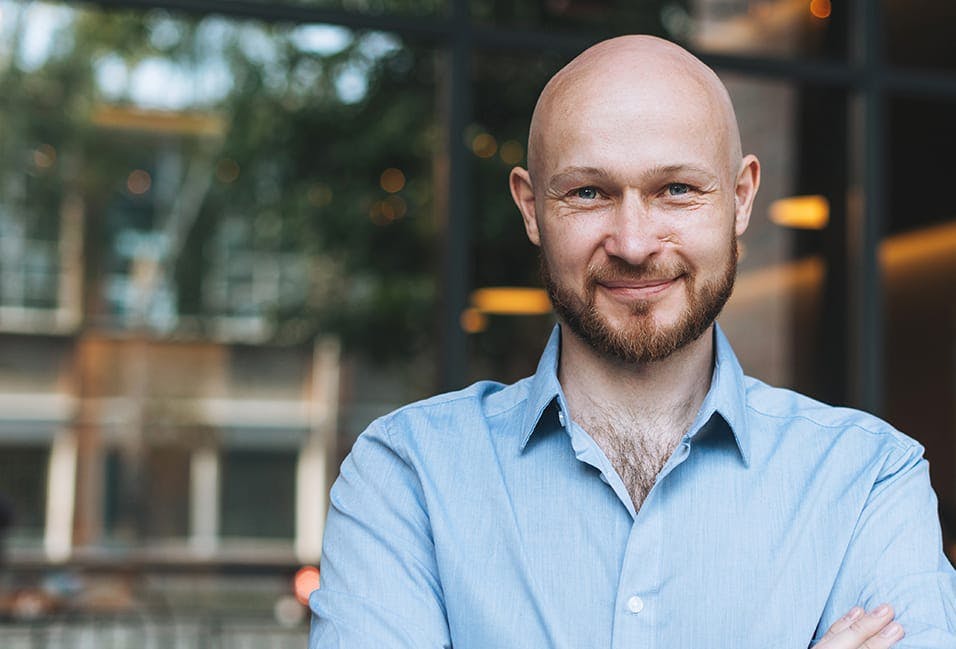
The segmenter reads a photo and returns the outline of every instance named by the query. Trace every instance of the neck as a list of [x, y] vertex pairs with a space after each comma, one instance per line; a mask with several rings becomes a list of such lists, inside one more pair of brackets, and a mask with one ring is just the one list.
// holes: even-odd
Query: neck
[[699, 338], [662, 360], [648, 363], [628, 363], [602, 356], [562, 325], [561, 349], [559, 379], [568, 401], [571, 418], [586, 419], [596, 410], [624, 412], [653, 421], [663, 418], [688, 428], [704, 400], [710, 385], [714, 362], [713, 325]]

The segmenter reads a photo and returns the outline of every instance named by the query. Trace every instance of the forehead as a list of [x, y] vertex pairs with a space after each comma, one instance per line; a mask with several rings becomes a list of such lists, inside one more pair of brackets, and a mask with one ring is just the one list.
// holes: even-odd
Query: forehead
[[710, 169], [719, 176], [729, 166], [730, 148], [722, 107], [714, 94], [692, 75], [662, 73], [657, 75], [643, 73], [601, 78], [595, 74], [576, 75], [556, 89], [538, 135], [541, 171], [549, 175], [566, 166], [600, 167], [623, 173], [680, 165], [690, 165]]

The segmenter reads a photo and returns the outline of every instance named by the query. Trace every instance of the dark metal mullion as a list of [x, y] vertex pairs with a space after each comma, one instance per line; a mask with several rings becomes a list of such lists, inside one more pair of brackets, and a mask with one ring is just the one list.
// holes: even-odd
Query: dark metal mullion
[[851, 316], [851, 340], [857, 340], [850, 376], [856, 384], [855, 400], [861, 408], [879, 414], [884, 410], [884, 321], [882, 273], [878, 253], [885, 231], [885, 209], [886, 201], [885, 182], [886, 147], [885, 96], [881, 80], [883, 54], [882, 37], [882, 3], [869, 0], [857, 0], [855, 4], [862, 40], [860, 52], [864, 81], [859, 93], [863, 103], [862, 173], [863, 211], [856, 229], [851, 234], [856, 240], [851, 242], [849, 263], [857, 292]]
[[342, 10], [315, 8], [305, 4], [274, 3], [267, 0], [66, 0], [67, 4], [91, 4], [107, 9], [144, 10], [158, 9], [200, 16], [215, 14], [235, 18], [249, 18], [271, 23], [286, 22], [299, 24], [316, 23], [336, 25], [354, 29], [363, 29], [394, 32], [404, 35], [430, 40], [445, 41], [455, 36], [453, 20], [423, 16], [406, 16], [399, 14], [375, 15]]
[[837, 86], [841, 87], [861, 83], [862, 77], [860, 68], [840, 62], [822, 60], [814, 61], [804, 61], [793, 59], [770, 59], [700, 52], [693, 53], [709, 66], [722, 72], [731, 72], [761, 77], [768, 77], [776, 80], [807, 83], [824, 86]]
[[947, 98], [956, 100], [956, 74], [934, 72], [893, 67], [883, 67], [883, 87], [885, 91], [896, 94], [925, 95], [935, 99]]
[[473, 50], [469, 0], [452, 0], [451, 80], [448, 100], [450, 104], [447, 138], [449, 166], [448, 209], [443, 256], [443, 274], [438, 283], [445, 289], [441, 301], [442, 352], [441, 357], [441, 388], [447, 390], [461, 388], [467, 380], [467, 336], [460, 323], [461, 314], [467, 306], [471, 275], [470, 235], [472, 207], [472, 160], [464, 141], [464, 133], [472, 118], [472, 83], [471, 74]]

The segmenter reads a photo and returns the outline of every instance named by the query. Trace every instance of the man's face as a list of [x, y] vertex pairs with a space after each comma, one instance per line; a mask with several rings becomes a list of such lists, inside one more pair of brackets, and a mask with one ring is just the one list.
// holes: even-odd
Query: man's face
[[738, 218], [735, 205], [737, 177], [726, 136], [708, 98], [691, 82], [667, 78], [641, 86], [610, 82], [605, 88], [585, 82], [577, 91], [565, 91], [566, 102], [556, 110], [541, 134], [541, 148], [534, 170], [534, 224], [541, 248], [543, 276], [557, 313], [571, 331], [604, 356], [627, 362], [649, 362], [662, 359], [706, 332], [731, 294], [736, 268], [736, 238], [747, 225]]

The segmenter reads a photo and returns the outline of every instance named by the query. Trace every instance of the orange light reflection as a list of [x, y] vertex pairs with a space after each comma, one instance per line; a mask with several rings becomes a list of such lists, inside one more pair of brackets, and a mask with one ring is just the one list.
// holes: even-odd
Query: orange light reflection
[[830, 0], [812, 0], [810, 4], [810, 11], [813, 16], [819, 19], [827, 19], [831, 14], [832, 8]]
[[294, 594], [297, 600], [303, 605], [308, 605], [309, 595], [320, 587], [320, 573], [318, 568], [314, 566], [304, 566], [297, 571], [294, 577]]

